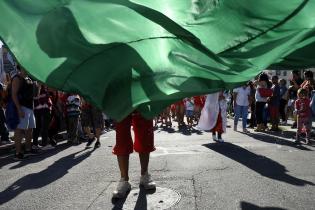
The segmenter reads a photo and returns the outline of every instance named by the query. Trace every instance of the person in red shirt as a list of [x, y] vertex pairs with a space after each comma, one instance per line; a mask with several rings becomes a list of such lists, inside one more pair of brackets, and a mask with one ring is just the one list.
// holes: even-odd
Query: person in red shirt
[[306, 144], [310, 143], [309, 142], [310, 133], [311, 129], [311, 116], [310, 99], [306, 96], [308, 95], [308, 91], [305, 89], [300, 88], [298, 91], [298, 98], [295, 103], [295, 112], [297, 116], [297, 124], [296, 143], [299, 143], [299, 137], [303, 130], [303, 128], [305, 129], [306, 137]]

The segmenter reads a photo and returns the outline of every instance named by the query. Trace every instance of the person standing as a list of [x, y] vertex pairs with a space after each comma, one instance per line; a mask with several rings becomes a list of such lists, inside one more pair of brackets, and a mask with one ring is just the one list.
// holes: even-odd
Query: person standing
[[212, 133], [212, 137], [214, 141], [223, 142], [222, 135], [226, 131], [227, 117], [227, 103], [226, 101], [227, 95], [221, 91], [216, 93], [208, 94], [207, 96], [205, 104], [202, 110], [199, 122], [196, 128], [200, 130], [210, 130]]
[[305, 79], [303, 83], [299, 86], [302, 88], [306, 90], [307, 90], [307, 95], [310, 99], [311, 95], [311, 94], [315, 87], [315, 82], [313, 76], [313, 72], [309, 70], [304, 72], [304, 79]]
[[[23, 159], [25, 155], [34, 155], [38, 153], [38, 149], [32, 148], [31, 140], [32, 142], [32, 136], [33, 130], [36, 126], [34, 112], [33, 110], [34, 106], [34, 100], [33, 102], [34, 94], [34, 87], [33, 82], [27, 75], [26, 70], [17, 68], [21, 71], [19, 71], [13, 76], [12, 81], [12, 99], [17, 110], [19, 118], [19, 123], [14, 131], [14, 138], [16, 150], [15, 159], [19, 160]], [[24, 137], [26, 141], [24, 154], [22, 151], [22, 140]]]
[[188, 128], [192, 128], [193, 124], [194, 110], [194, 98], [192, 97], [190, 98], [186, 98], [185, 101], [185, 106], [186, 114], [187, 124]]
[[[121, 177], [116, 189], [113, 193], [113, 198], [124, 198], [131, 189], [131, 185], [129, 182], [129, 156], [134, 150], [139, 153], [139, 157], [140, 161], [141, 169], [140, 185], [144, 187], [147, 190], [151, 190], [156, 188], [156, 183], [151, 179], [151, 175], [148, 173], [149, 159], [151, 152], [155, 151], [154, 142], [153, 120], [149, 120], [142, 117], [142, 115], [138, 112], [134, 112], [118, 123], [117, 121], [115, 128], [116, 130], [116, 144], [113, 150], [113, 154], [117, 156], [118, 163]], [[133, 126], [134, 133], [135, 137], [134, 143], [132, 142], [131, 131], [131, 126]]]
[[51, 121], [52, 101], [50, 95], [48, 91], [48, 87], [42, 84], [38, 84], [37, 87], [37, 93], [35, 97], [34, 98], [34, 111], [36, 122], [36, 128], [34, 129], [33, 136], [33, 145], [37, 146], [38, 148], [38, 139], [40, 135], [42, 138], [41, 148], [42, 150], [46, 150], [53, 149], [52, 143], [48, 139], [48, 134], [49, 126]]
[[300, 141], [299, 137], [302, 132], [303, 128], [305, 129], [306, 137], [306, 144], [310, 143], [309, 142], [311, 127], [311, 115], [310, 100], [308, 97], [308, 91], [305, 89], [300, 88], [298, 91], [297, 96], [298, 94], [298, 98], [295, 103], [295, 112], [297, 116], [297, 124], [296, 143], [299, 143]]
[[0, 137], [1, 137], [0, 141], [0, 145], [3, 144], [10, 144], [11, 142], [11, 140], [9, 138], [9, 132], [5, 122], [6, 122], [5, 113], [4, 106], [5, 108], [6, 100], [6, 93], [4, 85], [1, 82], [0, 84]]
[[247, 124], [248, 108], [249, 105], [250, 89], [247, 85], [243, 85], [242, 87], [237, 88], [233, 90], [234, 106], [234, 110], [235, 114], [234, 119], [234, 131], [237, 131], [238, 119], [239, 121], [240, 116], [242, 116], [242, 124], [243, 132], [247, 133], [248, 131], [246, 128]]
[[[291, 75], [292, 79], [290, 81], [292, 85], [291, 90], [292, 98], [294, 98], [294, 101], [292, 101], [292, 104], [294, 104], [296, 99], [297, 99], [297, 92], [301, 86], [303, 82], [303, 80], [300, 75], [300, 72], [296, 70], [293, 70], [291, 73]], [[294, 113], [293, 118], [294, 118], [293, 121], [294, 121], [291, 127], [292, 128], [296, 128], [297, 126], [297, 117]]]
[[255, 103], [255, 99], [256, 89], [254, 84], [251, 80], [248, 84], [248, 85], [250, 88], [250, 108], [251, 114], [249, 127], [252, 128], [253, 128], [257, 125], [256, 122], [256, 116], [255, 109], [256, 111]]
[[68, 122], [68, 136], [69, 138], [68, 143], [71, 144], [75, 145], [79, 145], [78, 133], [79, 127], [79, 122], [81, 111], [80, 106], [81, 108], [81, 103], [80, 96], [76, 94], [71, 94], [67, 97], [66, 106], [66, 114]]
[[83, 101], [82, 106], [81, 121], [84, 132], [87, 136], [88, 137], [88, 141], [85, 147], [89, 147], [94, 141], [96, 139], [95, 143], [94, 148], [99, 148], [101, 145], [100, 141], [101, 131], [102, 133], [103, 116], [102, 112], [97, 108], [89, 103], [83, 99], [81, 100]]
[[282, 79], [281, 79], [279, 83], [280, 87], [280, 103], [279, 110], [280, 116], [282, 120], [282, 125], [286, 125], [287, 123], [287, 117], [286, 106], [288, 102], [288, 88], [286, 86], [286, 80]]
[[268, 98], [268, 104], [270, 116], [270, 120], [272, 125], [271, 130], [272, 131], [277, 131], [279, 130], [278, 126], [279, 122], [279, 116], [280, 98], [281, 100], [280, 93], [280, 89], [278, 81], [278, 76], [273, 76], [272, 79], [272, 96]]

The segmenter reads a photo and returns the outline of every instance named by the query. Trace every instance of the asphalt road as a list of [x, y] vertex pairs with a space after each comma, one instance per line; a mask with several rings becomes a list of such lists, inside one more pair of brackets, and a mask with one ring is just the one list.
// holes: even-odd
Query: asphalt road
[[111, 152], [115, 139], [115, 133], [111, 131], [103, 135], [101, 140], [102, 146], [98, 149], [85, 149], [85, 144], [69, 147], [61, 142], [56, 149], [28, 159], [21, 162], [13, 161], [12, 156], [4, 155], [0, 157], [0, 209], [25, 209], [29, 210], [56, 209], [160, 209], [170, 201], [173, 209], [246, 209], [308, 209], [315, 209], [315, 163], [314, 146], [304, 145], [294, 145], [292, 137], [294, 132], [288, 131], [277, 133], [258, 133], [252, 132], [246, 135], [228, 128], [227, 134], [223, 135], [226, 143], [216, 143], [211, 140], [211, 134], [204, 132], [190, 132], [186, 130], [180, 131], [175, 127], [171, 129], [159, 129], [155, 131], [156, 151], [151, 154], [150, 171], [159, 188], [154, 192], [146, 193], [138, 187], [140, 170], [138, 157], [136, 153], [132, 154], [130, 160], [130, 178], [133, 189], [126, 199], [111, 201], [111, 193], [115, 188], [119, 175], [116, 158]]

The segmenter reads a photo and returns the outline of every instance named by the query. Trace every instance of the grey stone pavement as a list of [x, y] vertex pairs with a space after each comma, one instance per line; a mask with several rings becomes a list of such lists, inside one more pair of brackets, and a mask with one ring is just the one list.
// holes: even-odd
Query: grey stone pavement
[[28, 159], [21, 162], [13, 161], [9, 154], [3, 154], [0, 158], [0, 209], [25, 209], [29, 210], [58, 209], [162, 209], [169, 207], [173, 209], [264, 209], [315, 209], [315, 160], [314, 145], [295, 145], [292, 138], [294, 134], [287, 126], [281, 133], [256, 133], [252, 131], [247, 135], [233, 131], [229, 127], [224, 137], [226, 143], [216, 143], [211, 140], [211, 134], [206, 132], [190, 132], [186, 130], [179, 131], [175, 126], [173, 129], [159, 129], [155, 131], [156, 151], [151, 154], [150, 165], [151, 174], [158, 186], [156, 192], [146, 192], [138, 187], [140, 170], [138, 157], [136, 153], [132, 154], [130, 158], [130, 176], [132, 189], [127, 198], [115, 201], [111, 200], [111, 193], [115, 188], [119, 175], [116, 158], [111, 152], [115, 139], [115, 133], [111, 131], [103, 135], [101, 140], [102, 146], [98, 149], [85, 149], [85, 144], [69, 147], [61, 142], [56, 149]]

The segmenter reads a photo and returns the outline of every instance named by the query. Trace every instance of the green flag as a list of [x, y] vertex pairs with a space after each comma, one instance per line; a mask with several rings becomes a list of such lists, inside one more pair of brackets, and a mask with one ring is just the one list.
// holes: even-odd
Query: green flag
[[1, 0], [0, 5], [1, 16], [0, 23], [0, 36], [24, 68], [34, 77], [52, 87], [66, 91], [78, 93], [93, 103], [115, 119], [120, 120], [137, 108], [145, 117], [153, 117], [169, 104], [184, 97], [208, 93], [237, 86], [256, 76], [260, 71], [273, 64], [278, 67], [305, 67], [314, 65], [315, 25], [315, 0], [292, 0], [288, 1], [278, 0], [269, 1], [263, 0], [97, 0]]

